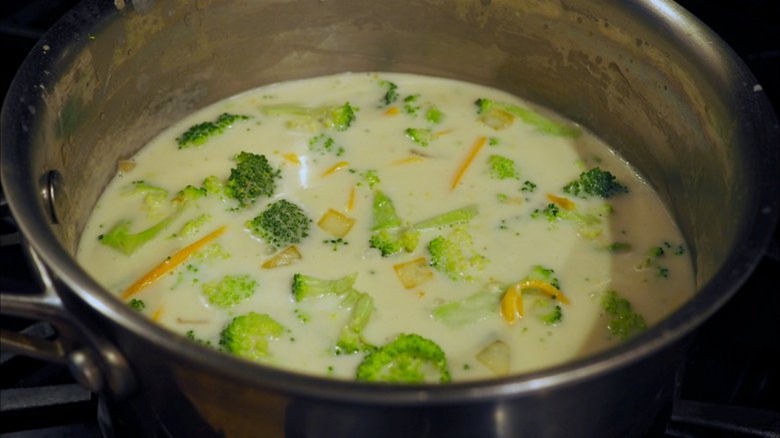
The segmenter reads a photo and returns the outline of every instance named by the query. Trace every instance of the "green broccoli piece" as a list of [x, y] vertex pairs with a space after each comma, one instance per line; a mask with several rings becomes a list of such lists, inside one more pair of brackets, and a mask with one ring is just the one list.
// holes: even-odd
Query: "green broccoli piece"
[[369, 353], [358, 366], [356, 376], [359, 381], [400, 383], [417, 383], [432, 382], [447, 383], [452, 381], [444, 351], [433, 341], [416, 334], [401, 334], [392, 341]]
[[416, 144], [420, 146], [425, 147], [429, 146], [432, 141], [435, 140], [435, 136], [432, 130], [428, 128], [408, 128], [404, 131], [407, 138], [408, 138]]
[[515, 166], [514, 161], [506, 157], [499, 155], [492, 155], [488, 158], [488, 162], [490, 169], [490, 175], [492, 178], [501, 180], [508, 179], [519, 179], [519, 174]]
[[372, 211], [373, 223], [371, 236], [369, 240], [369, 246], [379, 250], [384, 258], [403, 251], [408, 252], [412, 252], [417, 246], [419, 239], [419, 232], [404, 226], [403, 222], [397, 213], [394, 205], [391, 199], [382, 192], [377, 190], [374, 195]]
[[487, 262], [487, 259], [473, 251], [473, 243], [471, 235], [464, 228], [458, 227], [450, 232], [447, 236], [438, 236], [429, 242], [427, 248], [430, 254], [430, 266], [446, 275], [454, 281], [459, 281], [464, 280], [471, 281], [473, 278], [471, 273], [476, 270], [481, 270]]
[[103, 244], [111, 247], [127, 255], [131, 255], [140, 247], [155, 238], [175, 220], [187, 207], [192, 202], [205, 196], [205, 190], [188, 185], [174, 196], [171, 202], [174, 207], [173, 212], [163, 219], [155, 224], [137, 233], [132, 233], [130, 230], [132, 224], [132, 220], [121, 220], [116, 224], [107, 232], [98, 236], [99, 241]]
[[540, 298], [533, 301], [532, 308], [533, 314], [546, 325], [555, 325], [559, 323], [563, 320], [563, 311], [561, 307], [554, 299], [548, 298]]
[[231, 127], [235, 121], [249, 119], [249, 116], [224, 113], [217, 117], [214, 121], [210, 121], [197, 124], [191, 127], [180, 136], [176, 138], [179, 150], [193, 146], [199, 146], [203, 144], [209, 139], [218, 134], [222, 133], [227, 129]]
[[345, 150], [342, 146], [337, 146], [333, 138], [324, 134], [320, 134], [309, 139], [308, 143], [308, 147], [310, 151], [319, 153], [320, 154], [332, 153], [336, 156], [340, 156], [344, 154]]
[[212, 216], [207, 213], [203, 213], [195, 218], [188, 221], [184, 224], [178, 232], [174, 233], [171, 237], [177, 238], [191, 236], [199, 232], [205, 224], [211, 220]]
[[168, 190], [151, 184], [146, 181], [140, 180], [131, 182], [130, 187], [125, 190], [125, 194], [139, 195], [143, 196], [143, 206], [150, 217], [155, 217], [166, 207], [169, 194]]
[[220, 334], [219, 344], [224, 351], [243, 358], [255, 361], [265, 361], [271, 356], [269, 350], [269, 340], [280, 336], [286, 329], [268, 315], [254, 312], [249, 313], [235, 317], [224, 327]]
[[237, 163], [236, 167], [232, 168], [224, 190], [226, 196], [236, 200], [241, 208], [251, 206], [262, 196], [269, 197], [274, 194], [276, 187], [276, 179], [281, 177], [281, 171], [272, 167], [265, 156], [247, 152], [241, 152], [233, 158]]
[[128, 303], [128, 304], [132, 309], [136, 311], [141, 312], [146, 308], [146, 306], [145, 302], [139, 299], [133, 298]]
[[556, 204], [550, 203], [543, 209], [534, 209], [531, 213], [531, 218], [538, 218], [542, 217], [546, 218], [550, 222], [554, 222], [562, 218], [562, 213], [560, 209]]
[[418, 102], [419, 96], [421, 95], [417, 94], [407, 96], [403, 99], [404, 105], [403, 109], [405, 113], [412, 116], [416, 116], [421, 108]]
[[628, 192], [627, 187], [620, 183], [614, 175], [608, 171], [604, 171], [598, 167], [596, 167], [581, 173], [578, 179], [567, 184], [562, 188], [565, 193], [583, 198], [590, 196], [597, 196], [603, 198], [608, 198], [615, 195]]
[[375, 191], [373, 207], [373, 231], [369, 241], [369, 246], [379, 250], [384, 258], [402, 252], [412, 253], [418, 245], [421, 232], [466, 223], [478, 214], [478, 207], [474, 205], [467, 206], [426, 219], [411, 225], [405, 225], [398, 215], [391, 199], [381, 191]]
[[462, 325], [480, 320], [492, 315], [494, 316], [499, 314], [500, 304], [501, 299], [504, 293], [504, 289], [499, 283], [490, 283], [480, 290], [469, 296], [463, 299], [446, 303], [438, 306], [431, 311], [431, 316], [436, 320], [453, 327]]
[[524, 181], [522, 186], [520, 190], [523, 192], [531, 193], [535, 192], [536, 189], [538, 185], [532, 182], [527, 180], [525, 181]]
[[210, 340], [207, 340], [197, 337], [194, 331], [195, 330], [189, 330], [185, 333], [185, 337], [189, 340], [196, 343], [207, 347], [211, 347], [212, 344]]
[[342, 303], [347, 302], [354, 302], [348, 321], [342, 329], [336, 344], [336, 352], [339, 354], [352, 354], [357, 352], [373, 350], [376, 347], [365, 341], [362, 335], [362, 331], [367, 324], [374, 310], [373, 298], [369, 295], [365, 293], [352, 290]]
[[436, 229], [440, 229], [449, 226], [466, 224], [479, 213], [478, 205], [468, 205], [468, 206], [449, 211], [424, 220], [418, 222], [412, 225], [412, 228], [417, 231], [426, 231]]
[[388, 106], [392, 104], [398, 100], [399, 96], [397, 89], [398, 88], [396, 84], [390, 81], [384, 80], [379, 81], [379, 85], [385, 88], [385, 92], [381, 100], [383, 105]]
[[605, 293], [602, 298], [601, 303], [602, 308], [609, 319], [607, 327], [611, 335], [623, 340], [647, 328], [646, 323], [642, 315], [633, 310], [630, 302], [626, 299], [622, 297], [614, 290], [610, 290]]
[[557, 289], [560, 289], [560, 283], [553, 269], [545, 267], [541, 265], [534, 265], [526, 276], [522, 281], [531, 280], [537, 280], [542, 281], [548, 283]]
[[221, 197], [225, 196], [225, 186], [222, 180], [216, 176], [212, 175], [205, 178], [202, 183], [202, 187], [206, 192], [207, 196], [213, 196], [215, 195]]
[[292, 202], [282, 199], [268, 205], [266, 209], [246, 224], [252, 234], [264, 240], [276, 250], [286, 246], [300, 242], [309, 235], [310, 227], [312, 221], [302, 208]]
[[341, 306], [345, 308], [351, 308], [350, 317], [340, 333], [336, 345], [336, 353], [341, 354], [350, 354], [361, 351], [368, 351], [374, 347], [363, 339], [362, 332], [374, 311], [373, 298], [368, 294], [355, 290], [353, 286], [357, 277], [357, 272], [337, 279], [324, 279], [299, 273], [293, 275], [292, 292], [296, 303], [311, 298], [320, 298], [327, 295], [334, 295], [341, 298]]
[[266, 115], [273, 116], [294, 117], [287, 122], [288, 127], [315, 130], [319, 128], [329, 129], [333, 129], [337, 131], [345, 131], [355, 122], [358, 109], [347, 102], [342, 105], [325, 105], [317, 107], [306, 107], [295, 104], [286, 104], [262, 107], [261, 112]]
[[299, 302], [312, 297], [321, 297], [327, 295], [335, 295], [340, 297], [344, 297], [352, 290], [358, 274], [354, 273], [337, 279], [323, 279], [300, 273], [294, 273], [292, 283], [292, 291], [295, 301]]
[[226, 275], [220, 280], [202, 284], [202, 290], [207, 299], [210, 304], [223, 308], [229, 308], [245, 300], [254, 294], [257, 284], [257, 282], [248, 275]]
[[371, 189], [377, 185], [381, 182], [378, 173], [375, 169], [370, 169], [360, 173], [361, 179], [357, 184], [358, 186], [367, 185]]
[[477, 113], [481, 121], [485, 124], [495, 129], [503, 129], [509, 126], [516, 118], [527, 124], [532, 126], [540, 132], [551, 135], [576, 138], [581, 134], [580, 130], [575, 127], [555, 121], [529, 109], [511, 103], [495, 101], [491, 99], [481, 98], [475, 101], [477, 108]]
[[425, 117], [427, 121], [433, 124], [438, 124], [442, 122], [444, 115], [440, 110], [440, 109], [434, 106], [431, 106], [426, 110]]

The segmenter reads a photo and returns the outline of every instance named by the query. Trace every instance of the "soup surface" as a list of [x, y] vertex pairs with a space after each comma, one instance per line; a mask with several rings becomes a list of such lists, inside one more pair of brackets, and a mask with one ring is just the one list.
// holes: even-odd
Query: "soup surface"
[[607, 348], [661, 320], [694, 293], [692, 267], [682, 237], [658, 197], [636, 172], [596, 137], [582, 129], [500, 90], [454, 80], [394, 73], [347, 73], [265, 86], [219, 102], [192, 115], [164, 131], [129, 160], [120, 162], [118, 173], [97, 203], [80, 241], [78, 260], [101, 284], [158, 323], [195, 341], [252, 360], [294, 371], [346, 379], [439, 382], [488, 378], [540, 369]]

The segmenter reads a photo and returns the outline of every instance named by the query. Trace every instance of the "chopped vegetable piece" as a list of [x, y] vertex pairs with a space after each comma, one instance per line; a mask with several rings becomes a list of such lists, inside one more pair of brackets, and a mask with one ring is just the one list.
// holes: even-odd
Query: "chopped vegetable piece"
[[269, 340], [278, 337], [284, 332], [285, 328], [268, 315], [254, 312], [249, 313], [235, 317], [225, 327], [220, 334], [219, 345], [227, 352], [243, 358], [255, 361], [264, 361], [270, 356], [269, 345]]
[[182, 249], [173, 255], [167, 258], [157, 266], [134, 283], [124, 291], [121, 295], [123, 299], [129, 298], [137, 293], [142, 289], [172, 270], [185, 261], [192, 255], [200, 249], [224, 233], [226, 227], [222, 226], [214, 231]]
[[228, 128], [236, 121], [249, 119], [249, 116], [224, 113], [217, 117], [214, 121], [210, 121], [197, 124], [191, 127], [180, 136], [176, 138], [180, 150], [191, 146], [199, 146], [203, 144], [210, 138], [225, 131]]
[[262, 239], [275, 249], [281, 248], [288, 245], [299, 243], [309, 235], [311, 220], [301, 207], [284, 199], [268, 204], [265, 210], [245, 224], [252, 234]]
[[510, 350], [508, 345], [504, 342], [500, 340], [495, 340], [489, 344], [478, 353], [476, 357], [478, 361], [490, 369], [498, 376], [504, 376], [509, 373], [510, 363]]
[[355, 223], [355, 219], [347, 216], [333, 209], [328, 209], [323, 215], [317, 223], [317, 224], [322, 230], [335, 237], [341, 238], [348, 234], [352, 227]]
[[324, 172], [323, 171], [322, 177], [325, 177], [331, 175], [336, 172], [345, 169], [349, 167], [349, 163], [345, 161], [342, 161], [335, 164]]
[[626, 339], [646, 329], [647, 327], [644, 317], [633, 309], [631, 304], [628, 300], [620, 296], [615, 290], [610, 290], [603, 295], [601, 303], [603, 310], [610, 319], [608, 323], [607, 327], [611, 335], [616, 337], [621, 340]]
[[512, 324], [518, 319], [523, 317], [524, 313], [522, 299], [522, 294], [524, 290], [534, 290], [542, 292], [551, 297], [565, 304], [570, 304], [569, 299], [559, 290], [551, 284], [545, 281], [528, 279], [521, 281], [510, 286], [506, 291], [501, 301], [502, 316], [506, 322]]
[[576, 208], [576, 204], [572, 201], [566, 198], [561, 197], [551, 194], [547, 194], [546, 196], [549, 201], [562, 208], [568, 211], [574, 210]]
[[410, 289], [418, 286], [432, 279], [434, 275], [433, 271], [430, 268], [427, 261], [424, 257], [420, 257], [411, 261], [394, 265], [395, 272], [401, 282], [406, 289]]
[[286, 266], [290, 265], [301, 260], [303, 257], [295, 245], [291, 245], [277, 253], [267, 260], [261, 265], [264, 269], [269, 269]]
[[248, 275], [226, 275], [221, 280], [205, 283], [202, 286], [203, 292], [210, 304], [223, 308], [227, 308], [232, 307], [253, 295], [257, 286], [257, 282]]
[[616, 177], [608, 171], [604, 171], [597, 166], [585, 172], [581, 173], [578, 179], [569, 183], [562, 188], [565, 193], [583, 198], [590, 196], [597, 196], [603, 198], [608, 198], [615, 195], [628, 192], [628, 188], [618, 181]]

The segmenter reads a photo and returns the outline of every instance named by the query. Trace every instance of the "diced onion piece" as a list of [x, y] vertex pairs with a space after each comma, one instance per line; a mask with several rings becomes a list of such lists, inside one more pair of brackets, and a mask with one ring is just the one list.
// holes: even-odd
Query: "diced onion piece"
[[492, 109], [487, 112], [480, 117], [480, 120], [486, 125], [496, 130], [500, 130], [505, 129], [512, 125], [514, 121], [515, 117], [508, 112], [498, 109]]
[[328, 209], [319, 220], [317, 224], [322, 230], [335, 237], [340, 238], [345, 236], [351, 229], [355, 222], [355, 219], [347, 216], [333, 209]]
[[117, 164], [119, 172], [128, 172], [132, 170], [136, 167], [136, 162], [132, 160], [119, 160]]
[[504, 376], [509, 373], [510, 363], [510, 351], [507, 344], [500, 340], [496, 340], [489, 344], [478, 353], [476, 357], [479, 362], [490, 369], [498, 376]]
[[262, 265], [263, 268], [268, 269], [286, 266], [296, 262], [302, 259], [302, 256], [295, 245], [292, 245], [277, 253], [272, 257], [264, 262]]
[[568, 211], [570, 211], [576, 208], [576, 204], [572, 201], [566, 198], [557, 196], [552, 194], [547, 194], [546, 196], [549, 201]]
[[395, 272], [401, 282], [406, 289], [411, 289], [433, 278], [434, 274], [424, 256], [420, 258], [404, 263], [394, 265]]

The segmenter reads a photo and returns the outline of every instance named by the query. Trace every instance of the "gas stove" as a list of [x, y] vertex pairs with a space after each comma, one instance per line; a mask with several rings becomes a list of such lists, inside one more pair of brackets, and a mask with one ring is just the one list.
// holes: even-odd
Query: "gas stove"
[[[704, 438], [733, 437], [780, 437], [780, 295], [775, 292], [780, 281], [780, 233], [776, 230], [771, 245], [754, 273], [733, 299], [701, 328], [694, 339], [686, 361], [677, 374], [674, 398], [650, 433], [654, 437]], [[123, 436], [120, 425], [113, 424], [101, 397], [78, 385], [65, 367], [3, 352], [0, 356], [0, 435], [4, 438], [77, 437]], [[680, 4], [704, 21], [731, 45], [752, 70], [776, 109], [780, 111], [780, 3], [776, 0], [679, 0]], [[41, 35], [63, 14], [75, 4], [76, 0], [4, 0], [0, 5], [0, 35], [4, 61], [0, 71], [0, 99], [4, 95], [19, 65]], [[36, 284], [24, 257], [17, 228], [3, 199], [0, 205], [0, 276], [3, 291], [23, 292], [36, 290]], [[44, 338], [54, 336], [48, 324], [3, 316], [1, 327]]]

